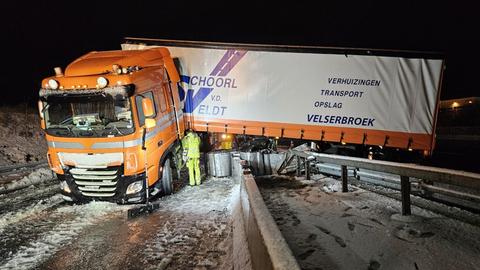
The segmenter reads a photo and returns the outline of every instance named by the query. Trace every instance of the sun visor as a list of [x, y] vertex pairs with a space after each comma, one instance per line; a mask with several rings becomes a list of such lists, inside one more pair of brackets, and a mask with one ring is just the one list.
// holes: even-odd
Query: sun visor
[[124, 85], [120, 86], [107, 87], [100, 89], [86, 89], [64, 90], [40, 89], [39, 94], [40, 99], [47, 99], [50, 97], [82, 96], [103, 95], [118, 96], [116, 95], [129, 96], [133, 95], [134, 91], [134, 85]]

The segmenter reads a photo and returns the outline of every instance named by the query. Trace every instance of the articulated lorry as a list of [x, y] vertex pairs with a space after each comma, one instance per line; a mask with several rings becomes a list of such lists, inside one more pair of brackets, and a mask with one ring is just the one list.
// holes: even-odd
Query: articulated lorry
[[404, 51], [236, 44], [127, 38], [120, 51], [92, 52], [74, 61], [63, 72], [57, 68], [56, 75], [43, 80], [40, 95], [39, 108], [49, 147], [48, 156], [49, 163], [60, 179], [63, 192], [67, 199], [78, 200], [105, 199], [125, 203], [143, 202], [147, 186], [151, 194], [172, 193], [172, 181], [179, 166], [180, 141], [186, 127], [198, 132], [298, 139], [319, 142], [381, 147], [430, 153], [434, 147], [434, 136], [439, 95], [444, 67], [444, 60], [441, 54]]

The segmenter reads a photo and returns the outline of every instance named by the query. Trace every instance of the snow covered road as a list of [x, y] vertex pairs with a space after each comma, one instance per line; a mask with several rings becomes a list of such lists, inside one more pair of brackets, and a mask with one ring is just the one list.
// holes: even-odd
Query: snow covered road
[[[94, 202], [82, 205], [71, 205], [64, 202], [58, 194], [58, 190], [48, 186], [44, 187], [47, 196], [41, 196], [20, 208], [4, 209], [0, 214], [0, 269], [224, 269], [231, 269], [232, 232], [231, 217], [231, 203], [234, 192], [239, 187], [229, 178], [210, 179], [198, 187], [184, 187], [177, 193], [160, 199], [161, 208], [152, 214], [128, 220], [127, 211], [131, 206], [125, 206], [104, 202]], [[0, 205], [13, 205], [29, 192], [24, 189], [21, 196], [5, 196], [0, 199]]]
[[309, 181], [300, 178], [276, 177], [257, 178], [257, 182], [268, 207], [303, 270], [304, 269], [480, 269], [480, 227], [461, 222], [417, 207], [412, 207], [412, 212], [422, 218], [422, 222], [410, 223], [400, 222], [391, 219], [392, 214], [399, 213], [401, 208], [400, 202], [396, 200], [352, 186], [353, 192], [341, 193], [341, 182], [321, 175], [316, 175]]

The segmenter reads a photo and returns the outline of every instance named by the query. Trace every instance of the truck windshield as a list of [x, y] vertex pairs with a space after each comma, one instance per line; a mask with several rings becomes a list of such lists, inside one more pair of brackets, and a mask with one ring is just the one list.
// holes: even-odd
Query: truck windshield
[[48, 99], [44, 108], [46, 124], [46, 131], [49, 135], [65, 137], [108, 137], [121, 136], [133, 133], [134, 129], [130, 102], [128, 97], [120, 95], [113, 96], [109, 95], [94, 95], [96, 96], [78, 97], [60, 96]]

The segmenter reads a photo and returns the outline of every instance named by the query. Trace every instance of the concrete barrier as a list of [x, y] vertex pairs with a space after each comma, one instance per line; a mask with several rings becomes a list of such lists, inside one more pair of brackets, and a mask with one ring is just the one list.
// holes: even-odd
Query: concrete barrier
[[292, 270], [301, 269], [267, 208], [259, 191], [251, 171], [247, 167], [247, 162], [242, 160], [238, 157], [233, 157], [233, 176], [240, 186], [236, 197], [239, 201], [235, 202], [233, 213], [234, 241], [233, 245], [234, 259], [234, 269], [266, 269]]

